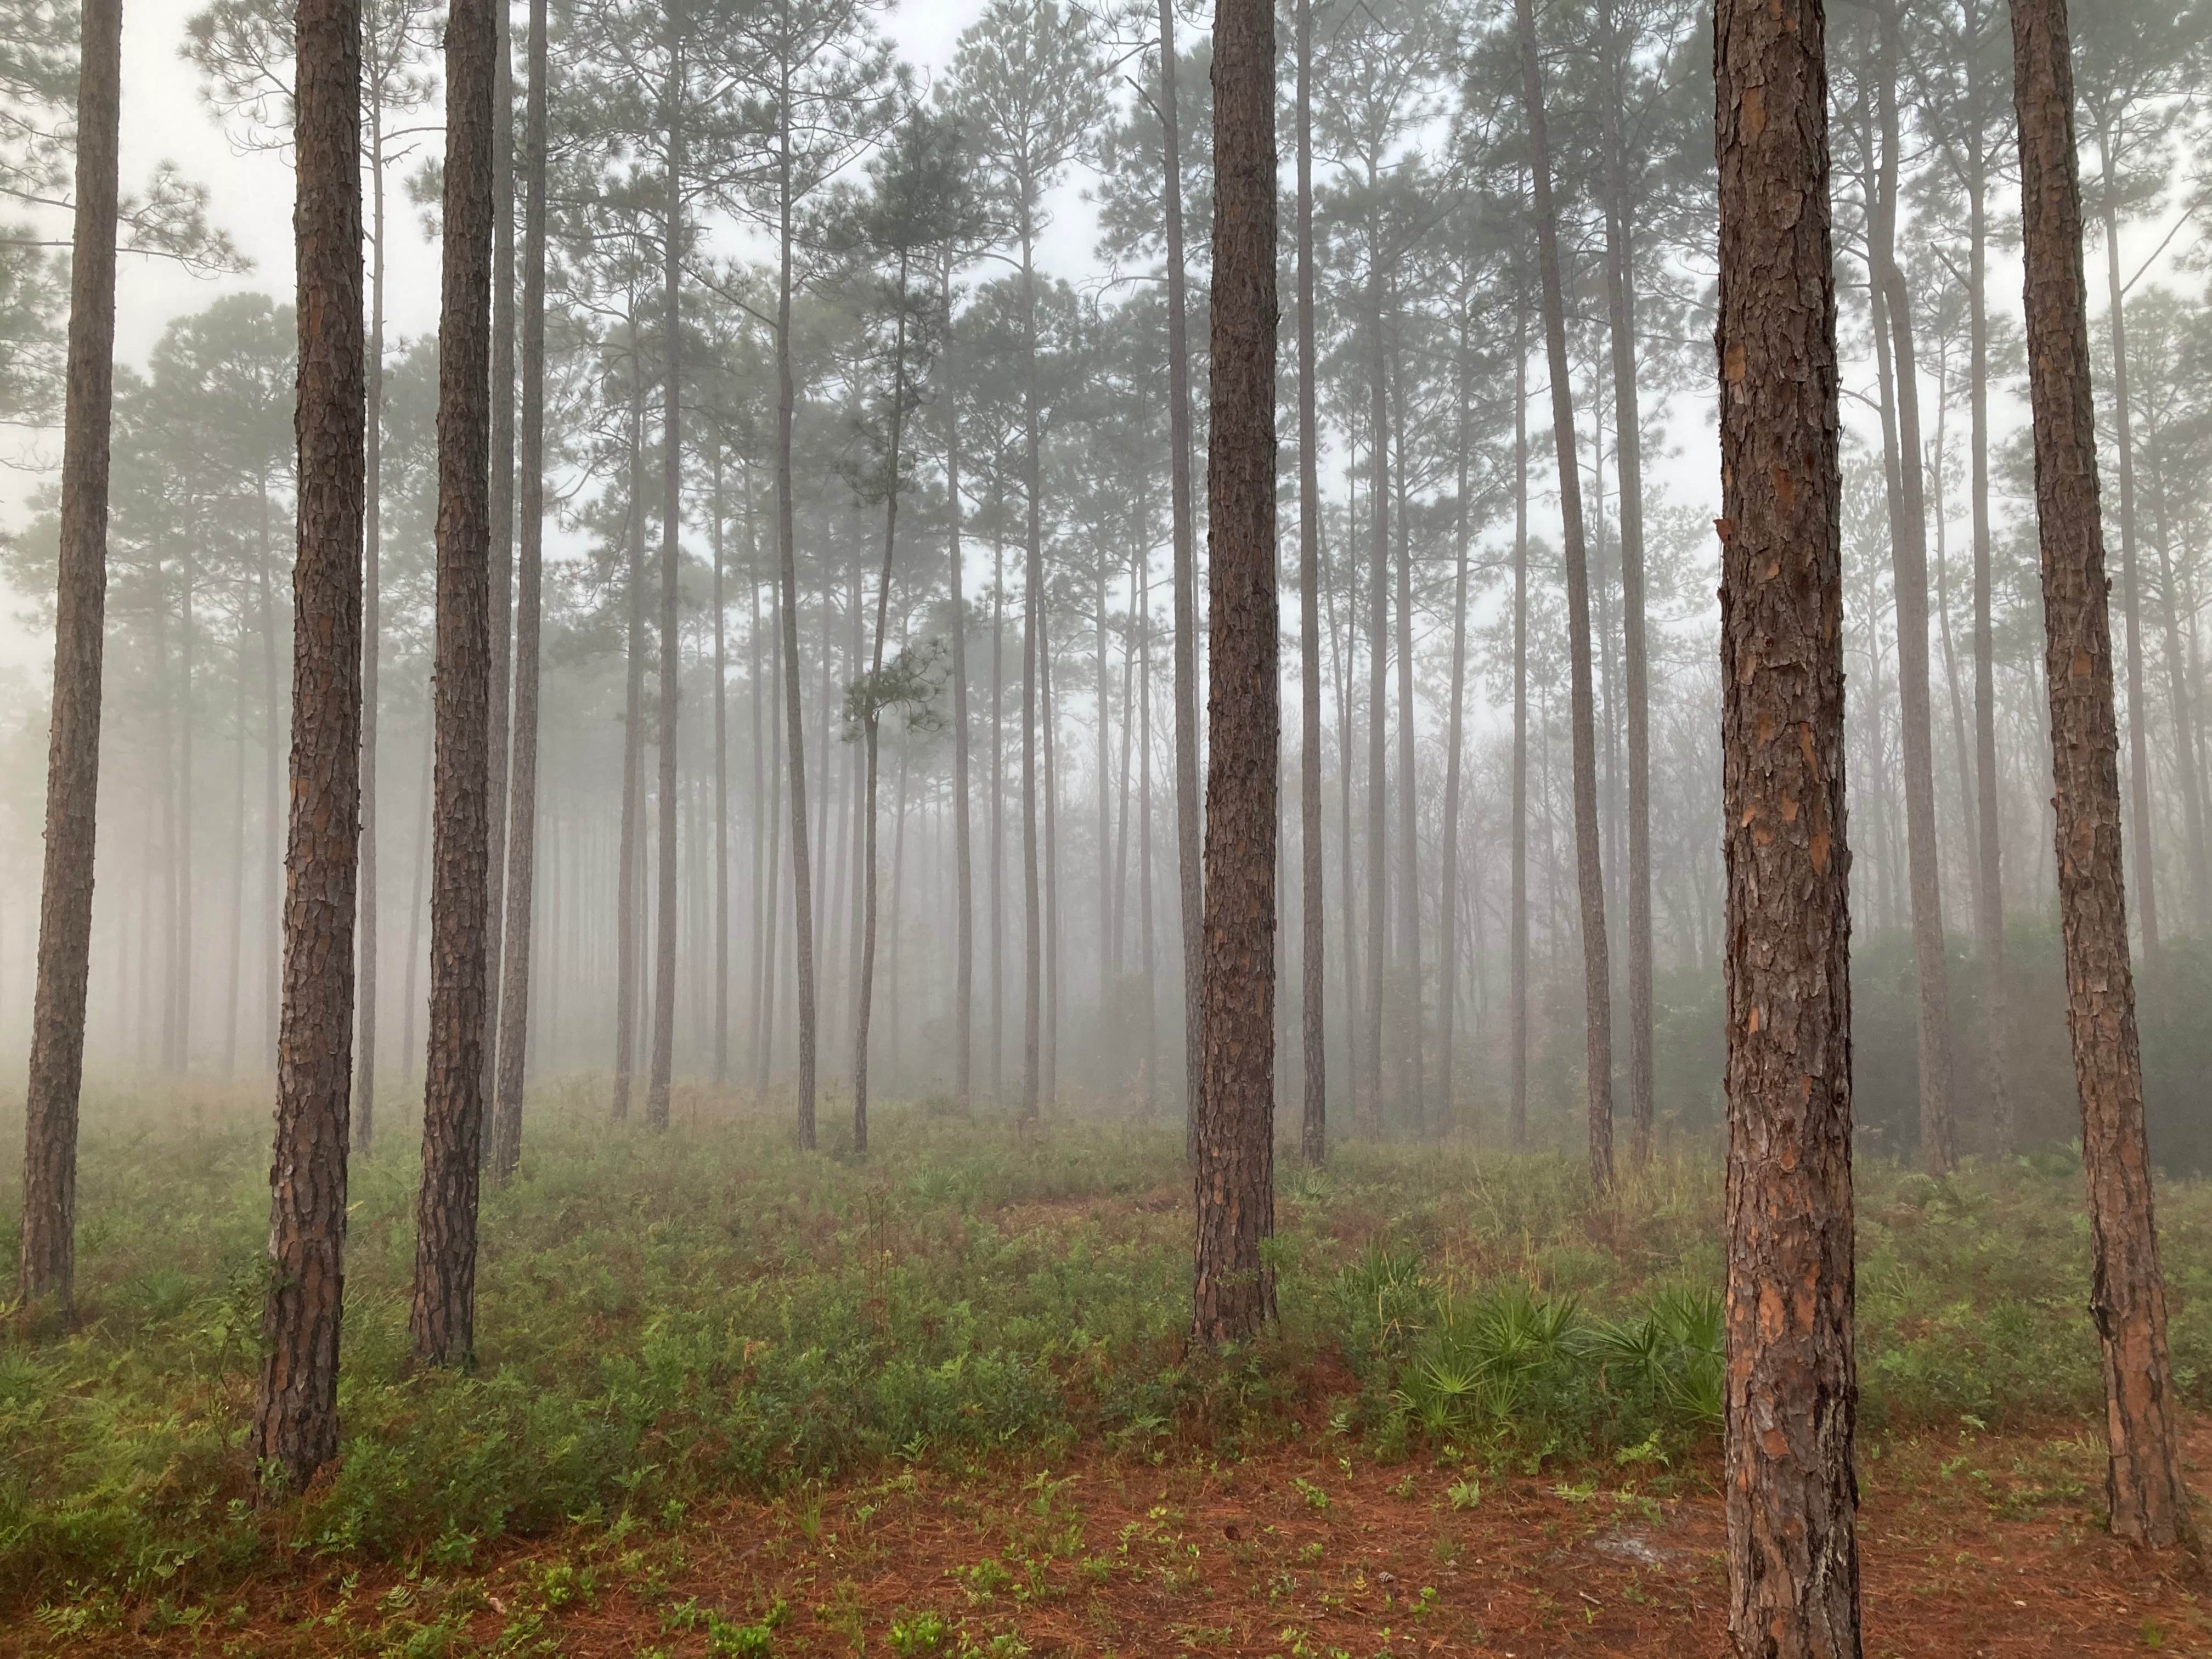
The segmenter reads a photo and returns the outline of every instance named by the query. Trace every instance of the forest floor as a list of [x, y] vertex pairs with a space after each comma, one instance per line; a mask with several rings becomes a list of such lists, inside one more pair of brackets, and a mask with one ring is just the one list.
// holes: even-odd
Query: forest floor
[[[1679, 1659], [1721, 1651], [1725, 1627], [1723, 1516], [1712, 1456], [1675, 1475], [1595, 1465], [1474, 1482], [1455, 1470], [1340, 1459], [1324, 1444], [1282, 1446], [1234, 1462], [1105, 1455], [1054, 1468], [925, 1469], [780, 1498], [706, 1504], [672, 1524], [634, 1530], [579, 1525], [499, 1551], [480, 1571], [449, 1577], [391, 1570], [255, 1576], [220, 1607], [179, 1625], [136, 1618], [101, 1632], [32, 1621], [0, 1633], [0, 1653], [255, 1655], [893, 1656], [1230, 1656], [1295, 1659], [1408, 1659], [1431, 1654], [1520, 1659], [1579, 1655]], [[2146, 1555], [2113, 1541], [2100, 1527], [2101, 1449], [2083, 1431], [1881, 1437], [1863, 1457], [1861, 1540], [1868, 1659], [1999, 1659], [2212, 1653], [2211, 1589], [2191, 1557]], [[2212, 1428], [2198, 1422], [2189, 1437], [2192, 1486], [2212, 1480]]]
[[[590, 1080], [536, 1095], [523, 1176], [485, 1195], [475, 1369], [419, 1371], [404, 1341], [414, 1167], [409, 1125], [354, 1168], [339, 1463], [298, 1498], [261, 1502], [241, 1448], [253, 1392], [266, 1221], [266, 1103], [252, 1091], [90, 1100], [80, 1188], [79, 1322], [71, 1332], [0, 1342], [0, 1654], [124, 1654], [1107, 1656], [1700, 1655], [1717, 1650], [1725, 1619], [1717, 1450], [1718, 1171], [1687, 1143], [1601, 1199], [1573, 1158], [1411, 1146], [1336, 1148], [1328, 1170], [1279, 1170], [1279, 1328], [1226, 1358], [1189, 1351], [1188, 1206], [1172, 1129], [1068, 1117], [1030, 1134], [918, 1106], [881, 1114], [871, 1159], [793, 1152], [775, 1111], [695, 1093], [665, 1136], [606, 1124]], [[1860, 1468], [1869, 1656], [2212, 1654], [2212, 1589], [2184, 1559], [2142, 1557], [2106, 1537], [2079, 1166], [2063, 1152], [1969, 1167], [1942, 1183], [1869, 1158], [1859, 1176]], [[2212, 1183], [2169, 1180], [2159, 1191], [2176, 1367], [2196, 1486], [2212, 1492]], [[10, 1257], [16, 1195], [0, 1189], [0, 1252]]]

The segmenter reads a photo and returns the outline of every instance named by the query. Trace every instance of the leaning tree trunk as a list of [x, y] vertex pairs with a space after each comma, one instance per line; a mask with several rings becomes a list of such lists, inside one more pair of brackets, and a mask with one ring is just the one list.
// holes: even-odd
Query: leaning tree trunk
[[82, 6], [70, 312], [68, 333], [53, 681], [39, 945], [26, 1114], [23, 1221], [20, 1249], [19, 1293], [27, 1305], [50, 1299], [65, 1314], [71, 1309], [76, 1146], [88, 982], [101, 705], [114, 320], [118, 149], [121, 0], [87, 0]]
[[680, 246], [682, 234], [682, 61], [678, 7], [672, 4], [666, 13], [670, 65], [665, 116], [669, 151], [663, 246], [663, 325], [665, 338], [662, 446], [662, 534], [660, 553], [656, 906], [654, 996], [647, 1112], [648, 1127], [665, 1129], [670, 1117], [678, 948], [678, 752], [681, 654], [679, 583], [682, 486]]
[[519, 1166], [528, 1038], [537, 842], [537, 781], [543, 573], [544, 353], [548, 121], [548, 0], [529, 0], [521, 332], [519, 591], [516, 624], [505, 931], [491, 1164], [495, 1181], [506, 1182]]
[[1728, 910], [1726, 1488], [1730, 1646], [1743, 1659], [1838, 1659], [1861, 1652], [1852, 1444], [1856, 1407], [1844, 659], [1838, 396], [1829, 197], [1825, 26], [1821, 0], [1718, 0], [1715, 44], [1721, 229], [1718, 348], [1722, 401], [1723, 760]]
[[422, 1182], [416, 1206], [418, 1232], [409, 1328], [416, 1358], [430, 1365], [466, 1365], [472, 1358], [477, 1206], [483, 1119], [490, 686], [489, 479], [491, 255], [496, 28], [489, 0], [454, 0], [446, 33], [447, 155], [444, 180], [438, 440], [436, 740], [431, 913], [431, 971]]
[[1161, 84], [1159, 110], [1164, 137], [1163, 204], [1165, 241], [1171, 508], [1175, 779], [1185, 1023], [1187, 1158], [1195, 1164], [1204, 1063], [1202, 1047], [1203, 901], [1194, 514], [1190, 453], [1193, 422], [1188, 369], [1188, 307], [1176, 88], [1177, 61], [1173, 0], [1158, 0]]
[[1261, 1253], [1273, 1229], [1273, 1129], [1279, 702], [1275, 489], [1276, 167], [1273, 0], [1218, 0], [1214, 40], [1216, 194], [1210, 342], [1212, 404], [1208, 467], [1210, 629], [1203, 998], [1204, 1073], [1198, 1146], [1194, 1337], [1212, 1345], [1251, 1339], [1273, 1311], [1273, 1276]]
[[2109, 1449], [2106, 1501], [2113, 1532], [2131, 1542], [2164, 1548], [2185, 1536], [2190, 1524], [2179, 1458], [2179, 1425], [2154, 1212], [2124, 896], [2117, 727], [2085, 297], [2069, 23], [2065, 0], [2012, 0], [2025, 245], [2026, 304], [2054, 764], [2057, 856], [2071, 1036], [2091, 1212], [2094, 1262], [2091, 1310], [2104, 1359]]
[[1303, 1076], [1302, 1156], [1309, 1164], [1322, 1164], [1327, 1151], [1327, 1085], [1325, 1018], [1325, 927], [1321, 787], [1323, 760], [1319, 646], [1321, 621], [1317, 571], [1322, 505], [1319, 491], [1312, 163], [1312, 0], [1298, 0], [1296, 21], [1297, 183], [1297, 319], [1298, 356], [1299, 564], [1301, 708], [1300, 804]]
[[1542, 88], [1532, 0], [1516, 0], [1531, 157], [1532, 207], [1536, 224], [1565, 559], [1571, 660], [1571, 708], [1577, 885], [1580, 896], [1586, 1012], [1586, 1077], [1590, 1166], [1600, 1189], [1610, 1187], [1613, 1173], [1609, 968], [1596, 786], [1589, 582], [1576, 447], [1557, 219], [1553, 200]]
[[336, 1455], [356, 963], [354, 953], [361, 783], [362, 545], [366, 466], [360, 143], [361, 25], [358, 0], [302, 0], [298, 21], [295, 234], [299, 331], [296, 414], [298, 499], [290, 811], [268, 1284], [263, 1316], [264, 1350], [249, 1443], [258, 1465], [297, 1491]]

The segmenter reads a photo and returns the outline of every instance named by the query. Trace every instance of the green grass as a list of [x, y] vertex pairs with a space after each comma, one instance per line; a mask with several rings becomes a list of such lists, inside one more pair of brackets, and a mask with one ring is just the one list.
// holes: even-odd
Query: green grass
[[[241, 1441], [257, 1360], [266, 1218], [266, 1109], [258, 1099], [88, 1100], [80, 1211], [79, 1327], [66, 1337], [0, 1343], [0, 1577], [11, 1603], [106, 1590], [148, 1598], [221, 1584], [292, 1556], [463, 1567], [492, 1539], [556, 1528], [569, 1517], [667, 1519], [720, 1491], [775, 1491], [899, 1460], [1059, 1456], [1089, 1444], [1154, 1457], [1186, 1444], [1223, 1453], [1320, 1417], [1385, 1459], [1430, 1448], [1469, 1466], [1670, 1457], [1713, 1436], [1718, 1412], [1719, 1172], [1669, 1162], [1601, 1205], [1573, 1161], [1409, 1146], [1343, 1147], [1326, 1174], [1280, 1166], [1279, 1329], [1249, 1352], [1218, 1359], [1185, 1352], [1189, 1248], [1180, 1131], [1060, 1121], [1031, 1136], [915, 1109], [880, 1112], [868, 1161], [791, 1151], [781, 1126], [707, 1100], [664, 1136], [601, 1121], [597, 1091], [571, 1085], [533, 1097], [524, 1176], [485, 1197], [475, 1370], [416, 1372], [404, 1333], [416, 1149], [404, 1124], [353, 1171], [340, 1467], [295, 1501], [258, 1505]], [[2102, 1384], [2087, 1315], [2087, 1239], [2078, 1168], [2059, 1156], [1970, 1169], [1945, 1184], [1875, 1165], [1861, 1168], [1860, 1365], [1872, 1427], [2094, 1416]], [[2212, 1187], [2170, 1182], [2160, 1191], [2179, 1384], [2194, 1404], [2212, 1392]], [[20, 1191], [0, 1187], [0, 1250], [12, 1261]]]

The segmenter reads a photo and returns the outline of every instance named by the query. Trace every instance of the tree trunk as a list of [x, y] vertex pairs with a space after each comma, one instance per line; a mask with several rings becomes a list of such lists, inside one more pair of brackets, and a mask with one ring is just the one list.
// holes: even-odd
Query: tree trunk
[[862, 809], [862, 933], [855, 991], [853, 1131], [856, 1155], [867, 1152], [869, 1043], [878, 934], [878, 816], [880, 704], [890, 592], [893, 574], [905, 404], [908, 299], [906, 258], [901, 258], [894, 353], [894, 387], [890, 409], [884, 544], [875, 608], [874, 631], [863, 722], [865, 778]]
[[663, 243], [663, 325], [665, 340], [662, 447], [662, 532], [660, 558], [658, 759], [656, 957], [651, 1066], [647, 1099], [647, 1126], [665, 1130], [670, 1119], [678, 954], [678, 708], [680, 690], [681, 641], [678, 604], [682, 515], [681, 277], [683, 137], [681, 118], [683, 64], [678, 5], [672, 4], [665, 13], [670, 78], [665, 92], [668, 151]]
[[1633, 233], [1626, 173], [1630, 161], [1621, 118], [1627, 94], [1628, 49], [1620, 38], [1613, 0], [1607, 0], [1605, 19], [1613, 82], [1602, 100], [1607, 112], [1610, 172], [1605, 219], [1606, 282], [1615, 406], [1616, 465], [1620, 489], [1618, 511], [1623, 608], [1627, 780], [1628, 1085], [1632, 1128], [1631, 1161], [1641, 1167], [1651, 1156], [1655, 1113], [1653, 951], [1651, 907], [1649, 708], [1644, 539]]
[[356, 1150], [365, 1157], [373, 1150], [380, 1006], [380, 896], [377, 859], [381, 613], [380, 481], [386, 256], [385, 155], [381, 100], [372, 100], [367, 112], [371, 137], [367, 157], [371, 196], [369, 327], [366, 374], [362, 643], [358, 872], [357, 1077], [354, 1093], [353, 1130]]
[[1715, 29], [1721, 229], [1718, 347], [1721, 385], [1724, 848], [1728, 872], [1728, 1370], [1725, 1447], [1730, 1637], [1742, 1659], [1822, 1659], [1861, 1652], [1856, 1538], [1854, 1302], [1839, 428], [1829, 202], [1824, 17], [1820, 0], [1720, 0]]
[[1916, 967], [1921, 1158], [1931, 1174], [1947, 1176], [1956, 1164], [1954, 1133], [1950, 1103], [1949, 1009], [1933, 773], [1924, 465], [1919, 428], [1917, 379], [1909, 289], [1894, 255], [1895, 210], [1900, 143], [1897, 89], [1898, 0], [1885, 0], [1880, 16], [1879, 97], [1882, 151], [1878, 200], [1869, 228], [1875, 281], [1881, 286], [1888, 337], [1875, 343], [1892, 354], [1897, 416], [1898, 487], [1892, 539], [1911, 902]]
[[1322, 503], [1319, 493], [1312, 155], [1311, 82], [1313, 71], [1312, 0], [1298, 0], [1296, 18], [1297, 185], [1296, 199], [1298, 459], [1301, 717], [1300, 793], [1301, 852], [1301, 971], [1303, 1053], [1302, 1156], [1316, 1167], [1325, 1160], [1327, 1147], [1327, 1090], [1325, 1006], [1326, 934], [1322, 817], [1322, 771], [1324, 763], [1320, 677], [1318, 564]]
[[336, 1455], [355, 972], [356, 884], [361, 769], [362, 542], [365, 483], [365, 406], [360, 170], [360, 15], [356, 0], [302, 0], [298, 21], [295, 234], [299, 331], [296, 415], [298, 496], [290, 824], [268, 1282], [263, 1316], [264, 1350], [249, 1445], [258, 1465], [296, 1491]]
[[1176, 88], [1177, 64], [1173, 0], [1158, 0], [1161, 82], [1159, 111], [1164, 133], [1163, 204], [1165, 236], [1171, 500], [1176, 798], [1185, 1021], [1186, 1158], [1195, 1166], [1205, 1063], [1202, 1048], [1203, 888], [1199, 754], [1194, 511], [1190, 454], [1193, 430], [1187, 325], [1188, 305]]
[[1449, 1132], [1456, 1115], [1454, 1045], [1458, 998], [1460, 881], [1459, 817], [1461, 807], [1463, 710], [1467, 661], [1467, 621], [1470, 575], [1470, 395], [1471, 318], [1462, 301], [1455, 367], [1456, 412], [1455, 456], [1455, 570], [1450, 692], [1447, 713], [1445, 786], [1443, 808], [1442, 896], [1440, 909], [1439, 1051], [1438, 1135]]
[[1037, 406], [1033, 230], [1025, 210], [1021, 228], [1021, 295], [1024, 314], [1024, 382], [1022, 392], [1023, 477], [1025, 501], [1024, 577], [1021, 714], [1023, 877], [1024, 886], [1024, 988], [1021, 1121], [1034, 1122], [1040, 1109], [1043, 933], [1040, 869], [1039, 772], [1040, 683], [1043, 671], [1044, 589], [1042, 549], [1040, 431]]
[[[1976, 847], [1976, 915], [1984, 989], [1984, 1068], [1996, 1152], [2009, 1152], [2016, 1142], [2014, 1109], [2006, 1068], [2009, 1016], [2004, 934], [1992, 614], [1992, 536], [1989, 457], [1989, 331], [1986, 291], [1988, 229], [1986, 159], [1979, 131], [1971, 135], [1972, 161], [1967, 178], [1969, 349], [1970, 480], [1972, 536], [1972, 647], [1975, 714]], [[1980, 108], [1978, 81], [1980, 52], [1968, 54], [1969, 103]]]
[[1513, 566], [1513, 696], [1509, 946], [1510, 981], [1508, 1144], [1516, 1151], [1525, 1147], [1527, 1134], [1528, 1012], [1528, 448], [1527, 425], [1528, 341], [1526, 281], [1516, 290], [1515, 379], [1515, 523]]
[[714, 738], [713, 781], [714, 861], [711, 927], [714, 969], [712, 1020], [714, 1082], [718, 1088], [726, 1085], [729, 1057], [729, 999], [730, 863], [727, 734], [727, 664], [723, 441], [719, 428], [713, 440], [711, 533], [714, 666]]
[[1401, 1012], [1401, 1064], [1410, 1127], [1418, 1135], [1427, 1128], [1424, 1076], [1425, 1002], [1420, 930], [1421, 901], [1419, 842], [1413, 651], [1410, 513], [1406, 460], [1408, 427], [1405, 406], [1403, 350], [1393, 350], [1389, 365], [1395, 441], [1400, 463], [1395, 474], [1397, 562], [1396, 599], [1400, 841], [1400, 920], [1406, 975]]
[[2112, 397], [2122, 556], [2121, 588], [2124, 615], [2130, 793], [2135, 878], [2146, 974], [2156, 992], [2163, 965], [2150, 799], [2148, 702], [2144, 684], [2134, 455], [2124, 312], [2124, 294], [2118, 246], [2118, 193], [2110, 143], [2102, 145], [2105, 172], [2103, 200], [2109, 315], [2113, 358]]
[[1208, 468], [1210, 629], [1203, 998], [1205, 1061], [1198, 1149], [1194, 1340], [1209, 1345], [1250, 1340], [1274, 1310], [1273, 1276], [1261, 1253], [1273, 1229], [1273, 1126], [1279, 701], [1275, 492], [1276, 170], [1272, 0], [1217, 0], [1214, 68], [1217, 185], [1210, 337], [1212, 414]]
[[[506, 879], [506, 812], [508, 789], [516, 463], [514, 419], [516, 381], [512, 55], [509, 44], [510, 6], [503, 3], [495, 8], [492, 137], [493, 278], [491, 307], [489, 495], [489, 676], [487, 729], [485, 1005], [481, 1097], [488, 1118], [495, 1096]], [[480, 1135], [479, 1152], [488, 1156], [492, 1136]]]
[[2096, 465], [2068, 15], [2064, 0], [2013, 0], [2012, 15], [2022, 189], [2027, 317], [2055, 781], [2056, 840], [2069, 1011], [2091, 1213], [2094, 1263], [2091, 1310], [2104, 1358], [2109, 1452], [2106, 1498], [2113, 1533], [2134, 1543], [2165, 1548], [2189, 1532], [2143, 1114], [2141, 1066], [2126, 927], [2111, 636]]
[[438, 447], [435, 804], [431, 904], [431, 975], [422, 1182], [416, 1204], [418, 1234], [409, 1329], [416, 1358], [428, 1365], [466, 1365], [472, 1360], [477, 1218], [483, 1118], [490, 688], [489, 542], [490, 305], [497, 29], [487, 0], [454, 0], [446, 33], [447, 155], [444, 180]]
[[790, 103], [789, 0], [781, 0], [786, 46], [779, 59], [780, 87], [778, 137], [779, 202], [779, 267], [776, 347], [778, 384], [776, 472], [779, 570], [792, 831], [799, 1055], [796, 1134], [801, 1148], [812, 1151], [816, 1143], [816, 996], [811, 881], [807, 836], [803, 710], [800, 694], [793, 464], [793, 431], [795, 397], [791, 343], [793, 231], [793, 193]]
[[1370, 1135], [1380, 1135], [1382, 1126], [1383, 1036], [1388, 983], [1389, 896], [1386, 716], [1388, 702], [1389, 617], [1389, 459], [1380, 226], [1370, 231], [1369, 293], [1370, 464], [1371, 468], [1369, 584], [1368, 788], [1366, 805], [1366, 848], [1368, 868], [1368, 962], [1366, 1125]]
[[1532, 0], [1516, 0], [1523, 63], [1524, 94], [1531, 149], [1532, 206], [1536, 223], [1565, 558], [1571, 677], [1571, 730], [1577, 884], [1580, 896], [1586, 1012], [1586, 1059], [1590, 1164], [1594, 1180], [1601, 1190], [1610, 1187], [1613, 1176], [1609, 969], [1596, 787], [1589, 583], [1574, 431], [1557, 220], [1553, 207], [1541, 82]]
[[974, 935], [973, 873], [969, 801], [969, 744], [966, 637], [968, 619], [963, 567], [961, 483], [957, 399], [953, 392], [955, 328], [951, 252], [945, 255], [940, 373], [947, 391], [943, 398], [946, 434], [946, 472], [952, 698], [952, 811], [955, 867], [954, 1100], [963, 1115], [972, 1113]]
[[76, 154], [76, 198], [68, 335], [53, 684], [38, 957], [26, 1110], [26, 1148], [18, 1290], [26, 1305], [50, 1300], [64, 1316], [71, 1313], [76, 1146], [88, 982], [101, 705], [114, 330], [121, 0], [86, 0], [82, 6]]
[[514, 647], [513, 735], [505, 926], [492, 1158], [494, 1178], [504, 1183], [519, 1168], [524, 1087], [527, 1062], [538, 828], [537, 784], [543, 574], [544, 360], [548, 107], [548, 0], [530, 0], [527, 43], [521, 334], [519, 587]]
[[637, 331], [634, 311], [627, 328], [631, 400], [625, 531], [626, 584], [625, 692], [621, 813], [617, 874], [615, 1048], [612, 1115], [617, 1121], [628, 1119], [635, 1059], [639, 930], [637, 903], [640, 823], [642, 815], [643, 687], [644, 484], [643, 388]]

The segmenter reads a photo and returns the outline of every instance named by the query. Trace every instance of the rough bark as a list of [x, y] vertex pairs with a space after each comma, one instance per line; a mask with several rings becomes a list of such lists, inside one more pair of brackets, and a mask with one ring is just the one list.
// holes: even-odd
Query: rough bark
[[483, 1134], [487, 962], [490, 679], [490, 306], [496, 26], [489, 0], [453, 0], [446, 37], [447, 150], [444, 182], [438, 428], [437, 599], [434, 716], [436, 728], [429, 1002], [423, 1147], [410, 1328], [416, 1358], [439, 1366], [472, 1361], [477, 1205]]
[[365, 406], [360, 170], [360, 18], [357, 0], [303, 0], [298, 16], [295, 234], [299, 365], [295, 418], [298, 494], [291, 795], [270, 1243], [270, 1273], [263, 1315], [263, 1354], [249, 1445], [265, 1473], [298, 1489], [337, 1454], [338, 1364], [343, 1292], [362, 719], [362, 611]]
[[1218, 0], [1214, 40], [1216, 196], [1210, 343], [1212, 411], [1208, 465], [1210, 630], [1203, 999], [1205, 1060], [1198, 1146], [1194, 1338], [1211, 1346], [1250, 1339], [1273, 1311], [1273, 1280], [1261, 1252], [1273, 1229], [1273, 1128], [1279, 701], [1275, 489], [1276, 173], [1272, 0]]
[[1725, 1455], [1730, 1638], [1735, 1654], [1775, 1659], [1853, 1659], [1861, 1650], [1856, 1540], [1854, 1301], [1839, 444], [1823, 9], [1820, 0], [1718, 0], [1715, 46], [1721, 227], [1718, 348], [1721, 398], [1724, 847], [1727, 864], [1728, 1341]]
[[1318, 477], [1317, 351], [1316, 331], [1311, 84], [1313, 70], [1312, 0], [1298, 0], [1295, 27], [1297, 88], [1297, 350], [1301, 729], [1300, 784], [1302, 1053], [1303, 1072], [1302, 1156], [1310, 1165], [1323, 1163], [1327, 1149], [1327, 1090], [1325, 1009], [1326, 936], [1322, 817], [1322, 775], [1324, 760], [1321, 706], [1320, 607], [1317, 572], [1322, 508]]
[[101, 707], [114, 322], [118, 149], [121, 0], [85, 0], [82, 10], [70, 321], [68, 325], [55, 642], [39, 939], [26, 1112], [24, 1201], [17, 1290], [27, 1305], [50, 1301], [65, 1316], [71, 1310], [76, 1147], [88, 984]]
[[2145, 1127], [2124, 880], [2117, 725], [2087, 320], [2068, 9], [2064, 0], [2013, 0], [2012, 15], [2023, 208], [2027, 318], [2053, 759], [2056, 848], [2071, 1043], [2082, 1116], [2082, 1152], [2090, 1202], [2094, 1263], [2091, 1310], [2104, 1360], [2109, 1454], [2106, 1496], [2112, 1531], [2132, 1542], [2161, 1548], [2180, 1540], [2191, 1528], [2179, 1457], [2179, 1407], [2171, 1369]]
[[495, 1180], [508, 1180], [519, 1166], [528, 1042], [537, 848], [537, 786], [544, 501], [544, 453], [547, 151], [548, 148], [548, 0], [530, 0], [526, 52], [520, 456], [520, 555], [514, 650], [513, 729], [502, 989], [499, 1003], [498, 1066], [494, 1115], [492, 1168]]
[[1585, 1057], [1590, 1164], [1593, 1179], [1602, 1190], [1613, 1178], [1610, 988], [1605, 898], [1600, 850], [1588, 567], [1575, 439], [1557, 218], [1553, 205], [1541, 77], [1532, 0], [1516, 0], [1523, 67], [1524, 99], [1531, 151], [1532, 210], [1537, 231], [1540, 289], [1547, 343], [1565, 562], [1571, 661], [1571, 714], [1577, 884], [1580, 902], [1585, 1004]]

